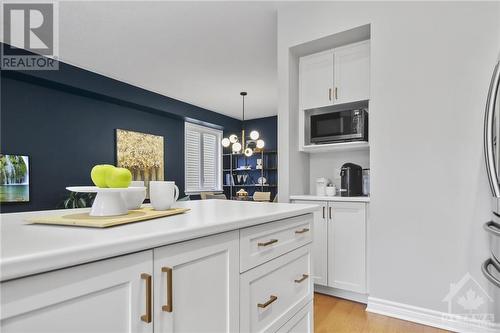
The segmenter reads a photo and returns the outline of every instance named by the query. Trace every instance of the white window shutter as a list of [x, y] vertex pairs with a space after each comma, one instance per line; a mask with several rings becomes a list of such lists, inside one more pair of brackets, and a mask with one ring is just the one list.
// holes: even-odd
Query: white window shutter
[[202, 187], [209, 190], [217, 190], [217, 139], [216, 135], [204, 133], [203, 136], [203, 180], [202, 178], [203, 183]]
[[185, 191], [188, 193], [197, 193], [205, 191], [222, 191], [222, 150], [220, 146], [220, 142], [222, 138], [222, 131], [186, 122], [185, 125]]
[[200, 172], [200, 158], [201, 138], [201, 134], [198, 132], [186, 129], [185, 151], [185, 191], [188, 192], [198, 191], [201, 185]]

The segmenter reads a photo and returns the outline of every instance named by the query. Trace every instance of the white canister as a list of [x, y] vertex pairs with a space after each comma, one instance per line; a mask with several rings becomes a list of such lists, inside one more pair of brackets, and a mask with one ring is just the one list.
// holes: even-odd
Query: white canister
[[179, 190], [174, 181], [150, 181], [150, 200], [152, 205], [155, 210], [165, 210], [170, 209], [179, 196]]
[[335, 196], [336, 194], [336, 187], [334, 186], [327, 186], [326, 189], [326, 195], [329, 196]]
[[317, 178], [316, 181], [316, 195], [319, 196], [325, 196], [326, 194], [326, 188], [329, 181], [325, 178]]

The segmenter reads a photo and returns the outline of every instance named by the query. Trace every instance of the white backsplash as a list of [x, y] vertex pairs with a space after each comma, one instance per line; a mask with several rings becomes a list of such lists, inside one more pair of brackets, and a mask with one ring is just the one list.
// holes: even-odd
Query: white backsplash
[[339, 189], [341, 184], [340, 171], [342, 165], [349, 162], [360, 165], [363, 168], [370, 168], [369, 155], [369, 151], [343, 151], [341, 152], [329, 152], [310, 154], [309, 160], [310, 166], [310, 177], [309, 181], [310, 187], [310, 194], [316, 194], [316, 178], [323, 177], [330, 179]]

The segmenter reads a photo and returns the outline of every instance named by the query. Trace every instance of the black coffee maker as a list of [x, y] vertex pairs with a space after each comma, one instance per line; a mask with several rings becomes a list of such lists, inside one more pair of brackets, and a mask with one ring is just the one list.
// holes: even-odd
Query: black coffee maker
[[341, 168], [341, 187], [340, 192], [342, 197], [362, 196], [362, 167], [358, 165], [351, 163], [345, 163]]

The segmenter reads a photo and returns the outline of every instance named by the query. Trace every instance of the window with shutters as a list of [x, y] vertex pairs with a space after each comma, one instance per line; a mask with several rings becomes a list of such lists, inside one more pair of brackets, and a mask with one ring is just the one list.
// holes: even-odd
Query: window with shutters
[[185, 125], [185, 192], [189, 194], [197, 193], [207, 191], [222, 191], [222, 151], [221, 147], [222, 131], [208, 127], [186, 122]]

